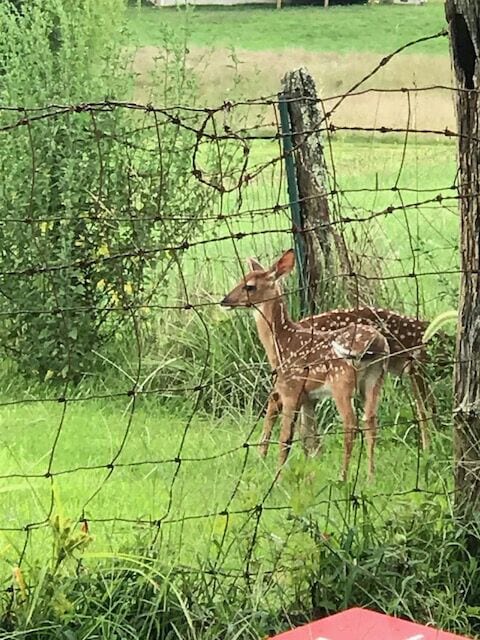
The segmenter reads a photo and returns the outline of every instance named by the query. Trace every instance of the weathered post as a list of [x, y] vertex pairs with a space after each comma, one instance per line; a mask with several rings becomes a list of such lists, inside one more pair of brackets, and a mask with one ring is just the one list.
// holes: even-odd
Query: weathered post
[[335, 272], [335, 245], [330, 223], [328, 199], [328, 185], [323, 142], [321, 132], [322, 118], [318, 108], [317, 94], [313, 79], [306, 69], [302, 68], [287, 73], [282, 80], [283, 99], [287, 102], [291, 128], [301, 226], [297, 231], [302, 234], [304, 246], [304, 264], [299, 265], [304, 275], [306, 311], [313, 314], [332, 292]]
[[[283, 89], [279, 100], [289, 195], [292, 212], [292, 221], [296, 231], [295, 241], [299, 272], [301, 315], [312, 314], [329, 307], [334, 297], [336, 266], [334, 237], [330, 223], [328, 196], [328, 183], [321, 130], [322, 118], [318, 108], [317, 94], [313, 79], [306, 69], [302, 68], [285, 74], [282, 83]], [[299, 432], [305, 447], [312, 455], [319, 451], [319, 444], [314, 413], [302, 410]]]
[[455, 474], [456, 504], [460, 514], [469, 516], [480, 507], [480, 195], [480, 71], [480, 5], [478, 0], [446, 0], [446, 15], [449, 27], [451, 51], [457, 85], [456, 101], [458, 125], [459, 181], [461, 237], [461, 279], [459, 319], [455, 365], [454, 390], [456, 407], [454, 419]]

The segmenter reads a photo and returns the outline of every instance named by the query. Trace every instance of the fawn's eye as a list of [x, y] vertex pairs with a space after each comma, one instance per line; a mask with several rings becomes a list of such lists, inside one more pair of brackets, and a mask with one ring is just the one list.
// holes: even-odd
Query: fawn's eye
[[256, 290], [256, 285], [252, 284], [245, 284], [243, 288], [247, 291], [252, 292]]

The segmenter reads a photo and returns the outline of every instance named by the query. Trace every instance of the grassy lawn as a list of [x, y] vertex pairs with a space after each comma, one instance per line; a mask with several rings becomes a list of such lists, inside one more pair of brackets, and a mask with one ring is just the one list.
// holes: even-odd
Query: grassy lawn
[[[139, 45], [162, 45], [165, 27], [175, 30], [184, 29], [190, 44], [198, 46], [248, 49], [258, 51], [271, 51], [289, 48], [298, 48], [310, 51], [321, 51], [342, 53], [353, 52], [389, 52], [413, 40], [437, 33], [445, 27], [444, 9], [441, 3], [431, 2], [424, 6], [416, 7], [388, 6], [332, 7], [327, 11], [317, 7], [284, 8], [281, 12], [268, 7], [197, 8], [186, 11], [177, 9], [133, 8], [129, 9], [129, 27], [132, 32], [132, 40]], [[448, 43], [445, 37], [417, 45], [411, 50], [416, 53], [447, 54]]]
[[[149, 540], [153, 529], [140, 523], [164, 519], [162, 553], [170, 553], [177, 563], [189, 565], [214, 559], [221, 544], [223, 552], [231, 542], [229, 557], [223, 559], [231, 567], [240, 568], [253, 528], [252, 509], [259, 504], [266, 508], [261, 520], [259, 542], [254, 553], [266, 567], [272, 559], [272, 533], [292, 551], [299, 540], [286, 538], [291, 514], [301, 517], [313, 513], [326, 529], [340, 529], [350, 507], [345, 499], [352, 491], [368, 500], [375, 496], [370, 516], [372, 524], [409, 507], [405, 497], [391, 495], [418, 487], [442, 493], [450, 443], [441, 433], [436, 436], [430, 453], [418, 459], [417, 435], [408, 410], [393, 401], [382, 407], [382, 424], [377, 451], [377, 477], [373, 485], [366, 482], [365, 450], [358, 442], [353, 459], [350, 485], [338, 482], [343, 440], [336, 420], [328, 412], [322, 428], [327, 429], [321, 458], [305, 460], [299, 446], [295, 446], [281, 481], [272, 489], [278, 453], [274, 443], [265, 462], [256, 455], [261, 426], [252, 415], [240, 420], [215, 420], [198, 414], [190, 421], [187, 414], [164, 411], [159, 400], [140, 397], [131, 420], [126, 401], [78, 401], [67, 405], [65, 416], [61, 405], [43, 402], [0, 408], [1, 478], [2, 512], [0, 518], [2, 576], [8, 575], [17, 559], [25, 534], [8, 530], [43, 522], [56, 513], [75, 522], [83, 514], [89, 521], [93, 539], [87, 551], [93, 555], [132, 548], [143, 538]], [[33, 531], [27, 550], [27, 567], [46, 561], [51, 540], [48, 527]], [[54, 480], [44, 477], [51, 458]], [[219, 514], [224, 510], [231, 513], [229, 520]], [[114, 471], [105, 468], [114, 460]], [[225, 528], [228, 536], [222, 543]]]

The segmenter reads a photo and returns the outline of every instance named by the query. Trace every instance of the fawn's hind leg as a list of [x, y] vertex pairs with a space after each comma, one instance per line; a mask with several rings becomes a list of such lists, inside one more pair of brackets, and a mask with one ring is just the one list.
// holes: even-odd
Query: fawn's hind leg
[[293, 437], [295, 421], [297, 416], [297, 403], [286, 399], [283, 403], [282, 420], [280, 438], [279, 467], [283, 466], [287, 459], [289, 454]]
[[[423, 451], [427, 449], [429, 445], [429, 426], [428, 405], [432, 403], [433, 399], [433, 394], [430, 393], [427, 388], [423, 372], [416, 366], [412, 366], [410, 373], [410, 378], [417, 411], [417, 418], [419, 422], [422, 446]], [[434, 412], [436, 408], [434, 404]], [[433, 414], [432, 416], [432, 423], [433, 421]]]
[[354, 380], [346, 380], [340, 384], [332, 385], [332, 396], [343, 423], [344, 433], [344, 454], [341, 475], [341, 480], [346, 480], [355, 438], [357, 430], [357, 419], [353, 407], [353, 398], [356, 386]]

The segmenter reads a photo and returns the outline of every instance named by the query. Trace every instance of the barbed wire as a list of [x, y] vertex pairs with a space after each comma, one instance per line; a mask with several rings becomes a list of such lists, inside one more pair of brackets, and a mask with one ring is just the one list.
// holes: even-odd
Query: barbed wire
[[[397, 507], [414, 494], [445, 500], [453, 491], [444, 471], [450, 463], [450, 439], [442, 423], [432, 433], [435, 455], [420, 451], [420, 420], [403, 384], [400, 395], [389, 381], [380, 413], [381, 431], [376, 456], [380, 469], [395, 476], [369, 488], [364, 483], [365, 429], [360, 433], [348, 483], [337, 483], [343, 428], [325, 405], [318, 410], [325, 425], [326, 459], [303, 460], [300, 434], [291, 441], [292, 454], [280, 479], [272, 452], [265, 462], [256, 454], [261, 444], [258, 430], [274, 380], [248, 319], [218, 312], [220, 299], [246, 274], [245, 259], [253, 255], [268, 266], [301, 237], [307, 241], [317, 232], [338, 233], [348, 252], [348, 261], [323, 277], [323, 284], [340, 294], [321, 301], [330, 308], [362, 305], [361, 297], [349, 299], [347, 282], [370, 283], [379, 303], [370, 298], [369, 305], [429, 319], [437, 312], [455, 305], [460, 273], [457, 237], [452, 232], [460, 199], [479, 197], [473, 186], [458, 184], [454, 144], [466, 137], [450, 129], [412, 127], [413, 103], [409, 102], [406, 126], [335, 124], [331, 119], [340, 105], [351, 97], [373, 93], [414, 94], [440, 90], [461, 91], [451, 86], [360, 88], [396, 56], [418, 42], [446, 36], [444, 31], [398, 48], [343, 94], [320, 98], [284, 97], [286, 104], [308, 103], [320, 106], [320, 125], [295, 132], [291, 153], [280, 145], [293, 134], [280, 129], [278, 96], [226, 102], [212, 108], [179, 105], [163, 106], [111, 100], [40, 106], [0, 105], [0, 329], [4, 354], [4, 390], [0, 399], [0, 436], [3, 446], [0, 492], [7, 497], [0, 518], [0, 530], [13, 536], [7, 562], [23, 566], [42, 553], [44, 541], [34, 539], [35, 532], [49, 529], [60, 505], [77, 527], [86, 521], [99, 548], [118, 530], [117, 548], [133, 545], [139, 528], [149, 533], [152, 546], [169, 526], [182, 541], [172, 570], [249, 581], [257, 576], [268, 577], [272, 589], [305, 512], [323, 526], [342, 528], [358, 518], [359, 504], [379, 522], [386, 522], [394, 511], [377, 506], [387, 501]], [[289, 198], [282, 163], [317, 134], [324, 135], [327, 182], [322, 192]], [[384, 175], [348, 175], [339, 149], [349, 134], [371, 140], [376, 135], [393, 135], [399, 151], [389, 168], [380, 160]], [[443, 145], [450, 155], [437, 184], [418, 183], [418, 164], [409, 156], [414, 133]], [[445, 368], [456, 365], [451, 343], [441, 336], [446, 353], [439, 368], [435, 353], [420, 367], [442, 408], [451, 409], [450, 385], [445, 383]], [[298, 227], [291, 222], [290, 209], [326, 200], [330, 203], [330, 219]], [[285, 294], [295, 310], [304, 287], [290, 283]], [[241, 108], [263, 110], [260, 124], [247, 119]], [[273, 551], [265, 540], [267, 533], [280, 539]], [[16, 500], [15, 491], [26, 492], [26, 500]], [[2, 576], [3, 586], [11, 588], [11, 577]], [[272, 437], [270, 449], [278, 449], [279, 440]], [[389, 467], [391, 450], [398, 465]]]

